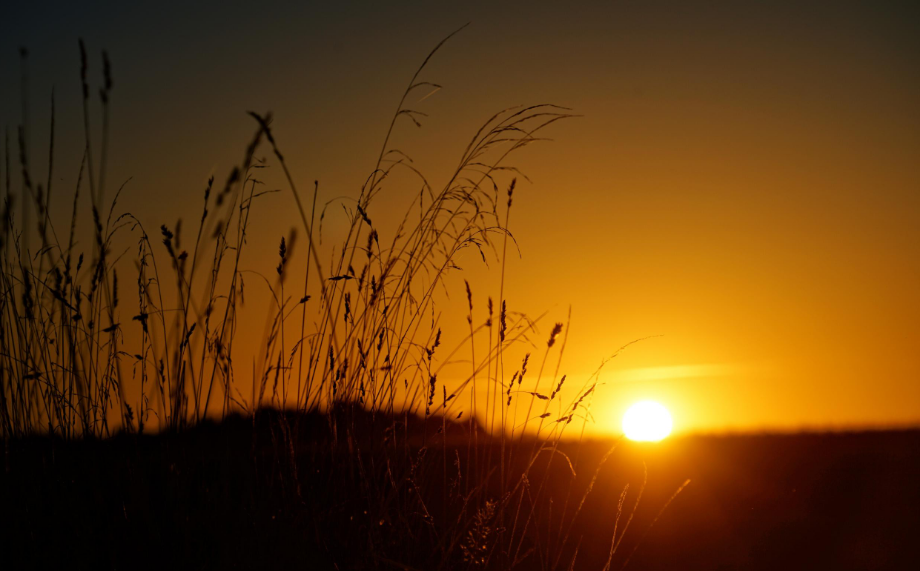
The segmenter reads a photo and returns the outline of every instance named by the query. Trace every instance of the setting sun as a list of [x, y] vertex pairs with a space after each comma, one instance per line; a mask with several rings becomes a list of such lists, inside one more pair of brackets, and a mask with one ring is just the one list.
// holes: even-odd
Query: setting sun
[[673, 424], [672, 419], [667, 409], [659, 403], [654, 401], [641, 401], [632, 405], [623, 416], [622, 427], [627, 438], [636, 441], [659, 441], [668, 436], [672, 430]]

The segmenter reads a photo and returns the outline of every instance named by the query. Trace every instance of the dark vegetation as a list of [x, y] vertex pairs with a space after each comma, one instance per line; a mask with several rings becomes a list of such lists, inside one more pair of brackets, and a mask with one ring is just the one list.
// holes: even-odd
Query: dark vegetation
[[[4, 559], [14, 568], [61, 567], [80, 560], [105, 568], [176, 566], [182, 568], [467, 568], [463, 550], [475, 552], [474, 537], [487, 552], [494, 530], [485, 514], [475, 514], [466, 528], [452, 515], [466, 496], [467, 424], [448, 424], [447, 448], [425, 446], [424, 421], [416, 418], [400, 445], [415, 462], [394, 466], [393, 479], [416, 483], [428, 511], [422, 514], [410, 490], [381, 503], [365, 490], [390, 488], [382, 463], [390, 456], [370, 435], [384, 432], [394, 419], [367, 415], [355, 420], [364, 438], [342, 439], [333, 453], [323, 443], [330, 428], [325, 415], [287, 416], [287, 424], [293, 427], [294, 464], [282, 448], [279, 413], [264, 410], [253, 419], [233, 415], [219, 424], [205, 422], [179, 434], [122, 435], [106, 440], [68, 441], [38, 437], [8, 441], [0, 497], [6, 528], [2, 536]], [[602, 569], [607, 561], [620, 495], [625, 486], [644, 488], [642, 503], [657, 508], [638, 510], [616, 560], [618, 567], [630, 556], [628, 569], [913, 569], [920, 561], [913, 538], [920, 523], [920, 431], [864, 433], [679, 437], [656, 445], [621, 442], [599, 472], [581, 471], [573, 478], [566, 463], [539, 462], [530, 472], [534, 482], [548, 474], [547, 495], [560, 507], [570, 493], [580, 498], [596, 476], [593, 489], [569, 535], [574, 539], [561, 558], [570, 559], [578, 547], [577, 568]], [[561, 538], [548, 531], [545, 515], [524, 548], [544, 551], [523, 561], [521, 568], [539, 568], [547, 551], [557, 549]], [[593, 467], [610, 450], [611, 442], [563, 443], [559, 449]], [[653, 526], [652, 521], [688, 474], [694, 480]], [[443, 462], [447, 458], [448, 511], [442, 503]], [[461, 548], [451, 550], [443, 538], [460, 542]], [[362, 466], [376, 478], [359, 478]], [[483, 493], [498, 498], [495, 488]]]
[[[408, 106], [409, 99], [441, 87], [419, 77], [442, 41], [415, 72], [399, 102], [375, 165], [355, 197], [317, 206], [318, 182], [305, 191], [293, 180], [269, 114], [249, 112], [254, 131], [240, 162], [220, 181], [208, 180], [189, 240], [180, 221], [150, 234], [138, 217], [117, 207], [124, 183], [113, 193], [106, 178], [113, 71], [104, 51], [99, 90], [90, 87], [90, 54], [79, 44], [85, 143], [72, 197], [53, 187], [55, 158], [54, 97], [46, 162], [31, 158], [27, 120], [19, 128], [16, 176], [7, 132], [3, 177], [0, 307], [0, 421], [5, 451], [3, 552], [25, 566], [42, 566], [42, 557], [119, 568], [159, 559], [181, 566], [259, 566], [270, 561], [342, 568], [572, 568], [582, 542], [573, 530], [607, 457], [580, 458], [577, 445], [560, 443], [584, 433], [600, 372], [568, 383], [561, 367], [568, 327], [561, 322], [540, 333], [540, 320], [510, 309], [504, 291], [505, 258], [518, 248], [508, 228], [520, 172], [508, 161], [552, 124], [572, 116], [569, 110], [544, 103], [496, 112], [476, 131], [444, 186], [435, 189], [393, 140], [397, 126], [419, 124], [426, 114]], [[279, 240], [271, 275], [257, 274], [242, 263], [251, 217], [257, 215], [270, 173], [279, 173], [300, 225]], [[625, 563], [624, 538], [645, 488], [642, 482], [621, 489], [609, 510], [602, 543], [607, 567]], [[239, 368], [240, 318], [255, 281], [271, 300], [256, 358]], [[458, 259], [464, 251], [493, 264], [500, 277], [498, 291], [486, 296], [459, 275]], [[403, 184], [409, 188], [406, 213], [388, 236], [375, 223], [375, 199]], [[466, 319], [442, 325], [437, 293], [452, 288], [465, 303]], [[321, 228], [329, 207], [348, 221], [342, 243], [321, 247]], [[23, 50], [23, 117], [28, 117], [27, 53]], [[66, 203], [72, 213], [65, 228], [49, 212], [62, 210]], [[295, 254], [305, 261], [303, 274], [289, 272]], [[77, 215], [88, 204], [90, 221]]]

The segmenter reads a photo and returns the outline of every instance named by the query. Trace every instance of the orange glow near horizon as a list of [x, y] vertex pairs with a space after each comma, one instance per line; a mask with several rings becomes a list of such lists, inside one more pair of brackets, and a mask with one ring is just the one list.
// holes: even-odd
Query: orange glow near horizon
[[[481, 360], [497, 344], [498, 330], [477, 331], [475, 352], [461, 345], [470, 333], [464, 279], [471, 283], [473, 326], [498, 318], [502, 300], [510, 315], [546, 316], [499, 360], [477, 374], [476, 413], [467, 392], [451, 401], [451, 416], [485, 418], [513, 397], [510, 427], [527, 421], [529, 391], [549, 397], [567, 374], [541, 430], [547, 434], [594, 382], [598, 389], [583, 400], [588, 433], [610, 436], [630, 403], [647, 399], [668, 404], [679, 433], [910, 426], [920, 425], [920, 110], [920, 69], [913, 15], [903, 9], [856, 2], [828, 12], [804, 10], [795, 3], [721, 3], [691, 9], [676, 1], [667, 10], [642, 3], [597, 3], [566, 11], [537, 1], [523, 19], [518, 7], [487, 3], [456, 9], [422, 2], [408, 19], [381, 4], [354, 12], [332, 6], [319, 17], [307, 3], [282, 21], [263, 21], [246, 12], [222, 12], [229, 23], [202, 31], [165, 12], [156, 23], [129, 35], [88, 28], [89, 49], [108, 48], [115, 74], [107, 198], [129, 178], [115, 212], [133, 212], [152, 235], [160, 225], [186, 221], [181, 248], [193, 251], [203, 188], [212, 173], [219, 187], [244, 152], [256, 126], [245, 110], [272, 110], [272, 128], [305, 205], [319, 180], [315, 225], [322, 264], [330, 266], [349, 230], [348, 215], [373, 169], [405, 82], [435, 44], [463, 21], [473, 23], [441, 48], [418, 79], [445, 87], [412, 91], [405, 106], [419, 113], [421, 129], [405, 114], [396, 121], [387, 146], [408, 155], [365, 210], [386, 250], [407, 213], [418, 218], [422, 172], [435, 192], [446, 183], [476, 130], [497, 111], [518, 104], [554, 102], [581, 116], [550, 125], [543, 140], [516, 151], [506, 166], [519, 169], [504, 266], [490, 245], [462, 250], [418, 328], [418, 344], [444, 329], [434, 360], [451, 358], [437, 377], [451, 392], [471, 375], [470, 359]], [[64, 17], [49, 21], [24, 3], [22, 21], [0, 22], [0, 71], [8, 78], [19, 77], [18, 46], [30, 43], [25, 24], [49, 28], [31, 51], [32, 161], [43, 165], [50, 125], [44, 105], [54, 86], [57, 129], [50, 219], [65, 237], [83, 149], [76, 27]], [[288, 263], [284, 298], [301, 299], [307, 246], [305, 231], [284, 175], [264, 143], [255, 158], [268, 158], [258, 177], [267, 192], [255, 201], [239, 265], [245, 284], [245, 311], [234, 324], [239, 397], [251, 398], [251, 370], [276, 363], [259, 352], [272, 331], [278, 244], [295, 227], [301, 236]], [[20, 90], [12, 80], [0, 92], [0, 126], [20, 123]], [[124, 230], [114, 251], [129, 251], [119, 272], [124, 285], [138, 278], [132, 258], [137, 238]], [[498, 393], [485, 372], [506, 382], [533, 351], [524, 386]], [[302, 336], [298, 308], [285, 320], [285, 352]], [[118, 316], [129, 336], [138, 334], [127, 293]], [[92, 252], [91, 224], [80, 223], [76, 251]], [[556, 321], [567, 325], [545, 360], [546, 338]], [[252, 42], [226, 42], [234, 22]], [[599, 362], [638, 338], [596, 377]], [[93, 219], [83, 193], [81, 221]], [[501, 171], [499, 186], [507, 185], [514, 171]], [[311, 282], [311, 310], [321, 295]], [[503, 223], [506, 199], [496, 205]]]

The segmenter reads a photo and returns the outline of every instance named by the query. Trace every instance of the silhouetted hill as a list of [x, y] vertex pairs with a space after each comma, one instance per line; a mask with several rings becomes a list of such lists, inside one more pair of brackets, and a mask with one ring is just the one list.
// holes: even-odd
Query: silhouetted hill
[[[363, 411], [339, 411], [334, 421], [327, 415], [261, 412], [253, 418], [232, 417], [221, 423], [206, 422], [184, 432], [72, 442], [41, 438], [5, 441], [0, 497], [3, 525], [0, 546], [6, 569], [94, 565], [105, 569], [168, 566], [183, 568], [290, 568], [357, 568], [366, 558], [364, 539], [374, 533], [379, 545], [395, 544], [392, 553], [379, 559], [380, 568], [468, 568], [464, 562], [433, 559], [426, 563], [410, 553], [397, 565], [391, 555], [402, 553], [399, 541], [437, 554], [439, 547], [425, 529], [441, 519], [441, 486], [464, 486], [471, 425], [434, 418], [376, 415]], [[911, 569], [920, 562], [913, 537], [920, 526], [920, 430], [861, 433], [682, 437], [655, 444], [621, 442], [597, 473], [594, 468], [613, 442], [561, 445], [573, 468], [562, 458], [535, 467], [529, 481], [534, 488], [544, 479], [553, 492], [554, 516], [578, 502], [596, 472], [595, 486], [571, 535], [578, 552], [575, 569], [601, 569], [607, 561], [619, 498], [625, 485], [630, 485], [619, 527], [622, 531], [639, 490], [642, 499], [612, 565], [617, 569], [630, 557], [628, 569]], [[409, 481], [429, 491], [426, 514], [400, 512], [400, 483]], [[552, 568], [542, 551], [557, 538], [540, 537], [541, 522], [535, 522], [533, 552], [518, 567], [526, 569]], [[418, 536], [386, 538], [393, 518], [405, 518]], [[388, 465], [379, 452], [385, 446], [400, 446], [407, 460], [404, 466]], [[673, 493], [688, 477], [692, 482], [650, 526]], [[417, 458], [426, 454], [445, 459], [427, 463], [429, 473], [419, 473]], [[479, 431], [480, 447], [502, 451]]]

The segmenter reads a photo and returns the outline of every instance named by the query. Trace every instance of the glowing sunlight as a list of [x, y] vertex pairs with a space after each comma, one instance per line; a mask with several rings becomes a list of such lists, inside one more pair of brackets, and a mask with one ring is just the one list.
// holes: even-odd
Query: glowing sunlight
[[641, 401], [632, 405], [625, 413], [622, 422], [622, 427], [627, 438], [636, 441], [659, 441], [670, 435], [673, 425], [673, 421], [667, 409], [659, 403], [654, 401]]

